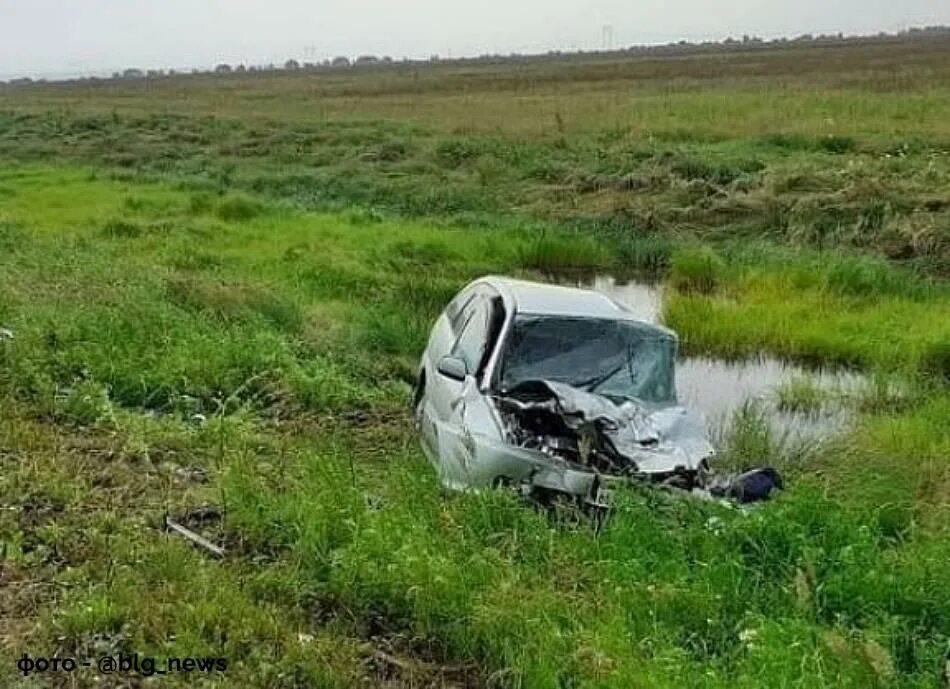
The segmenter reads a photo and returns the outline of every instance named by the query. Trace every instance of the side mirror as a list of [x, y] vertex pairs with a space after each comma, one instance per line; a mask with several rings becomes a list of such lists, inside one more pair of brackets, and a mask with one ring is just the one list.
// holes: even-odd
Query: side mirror
[[460, 382], [464, 382], [468, 375], [468, 368], [465, 361], [456, 357], [447, 356], [442, 358], [439, 362], [437, 369], [440, 374], [446, 377]]

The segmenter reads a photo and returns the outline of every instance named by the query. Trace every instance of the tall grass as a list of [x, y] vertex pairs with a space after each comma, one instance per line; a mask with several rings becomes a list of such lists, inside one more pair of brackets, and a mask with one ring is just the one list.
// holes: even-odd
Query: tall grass
[[[900, 577], [875, 587], [873, 571], [890, 566], [895, 555], [874, 511], [851, 513], [813, 489], [799, 488], [793, 497], [751, 516], [658, 493], [622, 495], [606, 529], [598, 535], [583, 526], [555, 523], [518, 505], [513, 495], [487, 494], [440, 502], [430, 479], [420, 479], [412, 459], [402, 457], [392, 469], [385, 495], [400, 495], [379, 509], [366, 508], [359, 489], [350, 482], [346, 457], [320, 456], [281, 490], [268, 492], [247, 469], [230, 475], [237, 522], [264, 547], [289, 547], [305, 562], [301, 575], [348, 615], [373, 618], [392, 635], [415, 635], [446, 656], [479, 662], [486, 672], [512, 673], [513, 683], [534, 687], [566, 682], [588, 686], [629, 686], [645, 680], [655, 686], [678, 686], [702, 670], [711, 686], [730, 683], [735, 672], [758, 680], [789, 671], [785, 665], [792, 656], [827, 668], [821, 684], [859, 686], [889, 679], [895, 673], [925, 681], [940, 658], [948, 629], [941, 626], [907, 628], [906, 606], [922, 605], [942, 616], [942, 563], [906, 553], [898, 557], [906, 568]], [[869, 648], [884, 658], [891, 669], [879, 668], [867, 655]], [[867, 625], [859, 636], [845, 631], [844, 622]], [[303, 504], [295, 495], [316, 496]]]
[[673, 254], [669, 278], [673, 287], [682, 292], [690, 293], [711, 294], [716, 291], [722, 280], [722, 276], [725, 271], [725, 265], [721, 258], [711, 249], [707, 247], [700, 247], [681, 251]]
[[523, 268], [554, 275], [569, 272], [592, 272], [609, 268], [615, 261], [608, 247], [588, 235], [554, 235], [543, 232], [522, 247], [519, 258], [519, 262]]

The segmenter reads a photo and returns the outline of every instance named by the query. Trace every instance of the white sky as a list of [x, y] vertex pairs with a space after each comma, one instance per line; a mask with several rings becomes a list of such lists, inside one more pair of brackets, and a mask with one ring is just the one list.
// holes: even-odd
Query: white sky
[[686, 40], [718, 39], [752, 33], [766, 38], [805, 33], [872, 33], [930, 24], [950, 24], [950, 0], [336, 0], [0, 0], [0, 78], [24, 75], [52, 77], [107, 72], [124, 68], [210, 67], [220, 62], [255, 64], [365, 54], [418, 57], [599, 48], [604, 24], [613, 26], [614, 46]]

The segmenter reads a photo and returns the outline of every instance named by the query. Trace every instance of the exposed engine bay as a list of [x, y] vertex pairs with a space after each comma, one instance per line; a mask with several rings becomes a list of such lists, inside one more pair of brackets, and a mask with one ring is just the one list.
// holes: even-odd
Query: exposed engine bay
[[533, 451], [604, 476], [636, 478], [714, 498], [729, 498], [745, 503], [766, 499], [783, 486], [782, 478], [775, 469], [765, 468], [730, 477], [715, 475], [708, 464], [716, 452], [707, 440], [701, 423], [682, 407], [650, 408], [633, 400], [619, 400], [586, 391], [555, 381], [531, 380], [494, 397], [511, 445]]
[[645, 450], [659, 446], [659, 433], [651, 426], [648, 416], [632, 405], [616, 406], [606, 398], [581, 391], [560, 383], [545, 381], [527, 381], [497, 400], [506, 423], [512, 444], [566, 460], [606, 474], [631, 475], [638, 473], [638, 466], [634, 458], [618, 449], [631, 441]]

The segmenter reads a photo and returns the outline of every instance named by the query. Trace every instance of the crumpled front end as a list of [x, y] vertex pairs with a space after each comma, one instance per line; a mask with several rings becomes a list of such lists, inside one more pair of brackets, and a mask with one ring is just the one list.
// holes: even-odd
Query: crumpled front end
[[716, 476], [708, 465], [715, 453], [701, 419], [681, 406], [670, 406], [653, 409], [630, 400], [618, 401], [553, 381], [528, 381], [494, 398], [507, 434], [507, 445], [493, 443], [481, 448], [480, 459], [487, 460], [492, 472], [504, 468], [506, 475], [531, 486], [575, 495], [601, 505], [605, 492], [619, 480], [641, 480], [685, 490], [707, 498], [725, 498], [740, 502], [752, 502], [770, 497], [774, 491], [782, 487], [781, 477], [772, 469], [754, 471], [734, 477]]
[[652, 410], [633, 401], [615, 402], [608, 398], [553, 381], [527, 381], [495, 399], [508, 435], [508, 440], [514, 447], [529, 449], [603, 475], [647, 477], [658, 480], [695, 475], [714, 454], [714, 449], [706, 438], [701, 421], [683, 407], [673, 406]]

